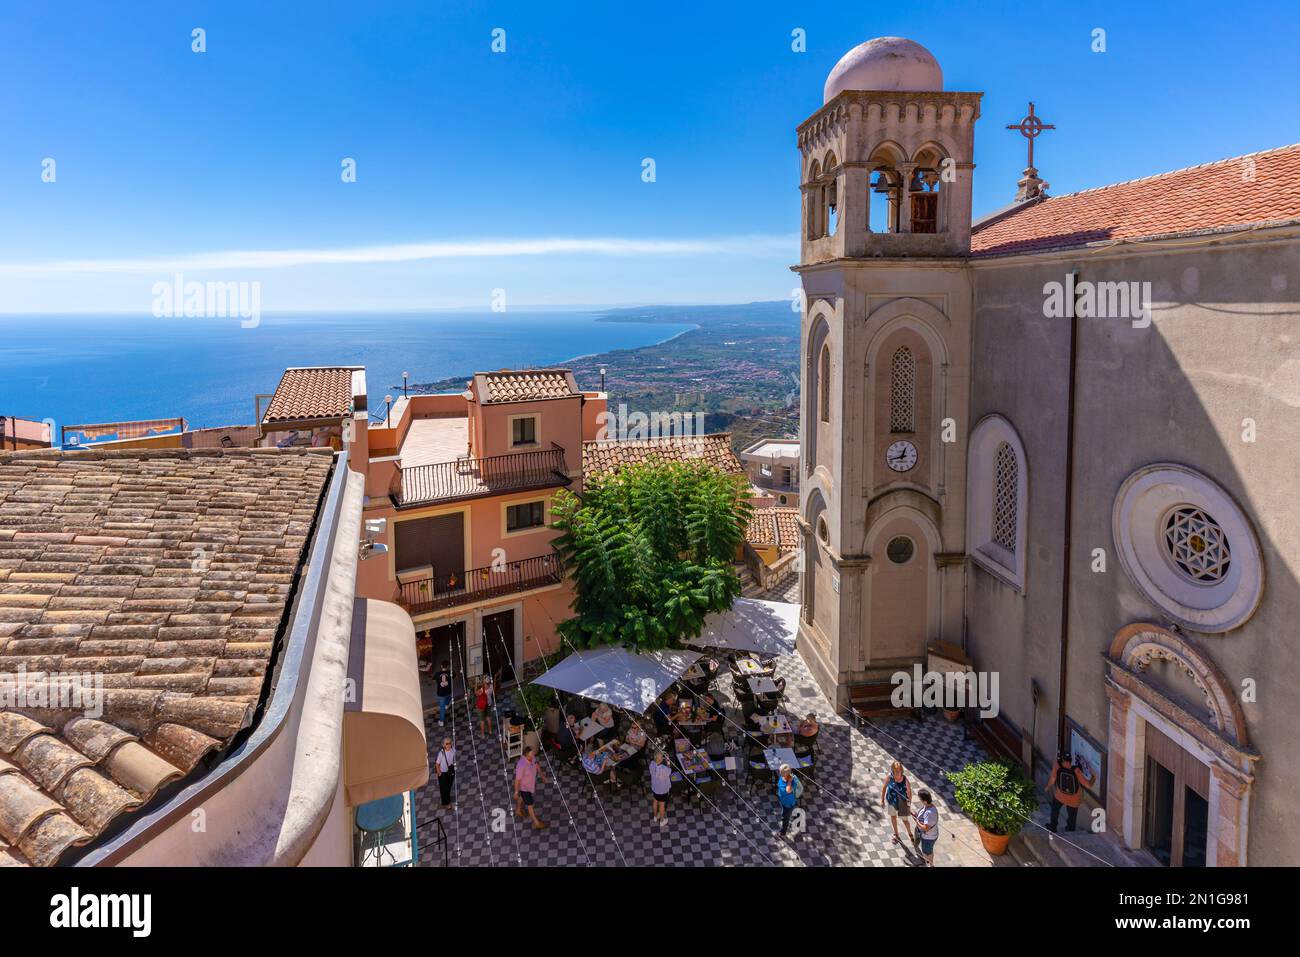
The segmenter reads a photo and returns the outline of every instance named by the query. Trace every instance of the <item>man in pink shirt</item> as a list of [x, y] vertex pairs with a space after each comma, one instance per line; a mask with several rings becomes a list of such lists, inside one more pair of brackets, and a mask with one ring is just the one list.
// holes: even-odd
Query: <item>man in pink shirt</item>
[[545, 823], [539, 820], [534, 810], [534, 793], [538, 777], [546, 784], [546, 778], [540, 768], [538, 758], [532, 747], [526, 747], [515, 768], [514, 781], [514, 792], [516, 815], [523, 817], [525, 807], [535, 829], [545, 828]]

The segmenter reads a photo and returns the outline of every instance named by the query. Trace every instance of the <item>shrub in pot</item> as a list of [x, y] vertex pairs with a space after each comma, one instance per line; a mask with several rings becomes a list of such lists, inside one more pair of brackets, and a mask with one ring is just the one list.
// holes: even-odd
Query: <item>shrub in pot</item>
[[1017, 767], [1002, 761], [986, 761], [969, 764], [959, 771], [946, 773], [954, 787], [957, 804], [974, 822], [979, 830], [982, 843], [991, 854], [998, 855], [1005, 853], [1010, 840], [1025, 824], [1038, 806], [1034, 788]]

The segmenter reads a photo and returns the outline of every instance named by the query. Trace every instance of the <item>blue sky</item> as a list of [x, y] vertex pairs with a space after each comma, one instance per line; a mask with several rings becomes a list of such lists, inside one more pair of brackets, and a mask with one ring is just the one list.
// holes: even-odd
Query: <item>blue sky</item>
[[[1298, 26], [1295, 4], [862, 3], [750, 4], [250, 3], [5, 4], [0, 13], [0, 311], [149, 311], [152, 284], [184, 266], [185, 279], [258, 280], [264, 310], [486, 307], [494, 289], [505, 288], [509, 305], [746, 301], [787, 297], [793, 287], [799, 207], [794, 127], [819, 107], [824, 76], [847, 49], [876, 35], [905, 35], [930, 48], [944, 68], [946, 88], [985, 92], [976, 138], [976, 213], [1007, 203], [1024, 161], [1024, 141], [1002, 127], [1023, 117], [1029, 98], [1057, 129], [1038, 140], [1038, 166], [1056, 194], [1300, 141]], [[306, 251], [308, 263], [274, 268], [261, 256], [236, 255], [227, 268], [214, 268], [211, 252]], [[344, 157], [357, 160], [357, 183], [340, 182]], [[193, 27], [206, 29], [207, 53], [191, 52]], [[506, 29], [506, 53], [491, 53], [491, 30]], [[1107, 52], [1091, 53], [1091, 31], [1105, 28]], [[57, 161], [57, 182], [40, 181], [45, 157]], [[806, 30], [807, 53], [790, 50], [794, 28]], [[655, 159], [657, 182], [640, 179], [645, 156]]]

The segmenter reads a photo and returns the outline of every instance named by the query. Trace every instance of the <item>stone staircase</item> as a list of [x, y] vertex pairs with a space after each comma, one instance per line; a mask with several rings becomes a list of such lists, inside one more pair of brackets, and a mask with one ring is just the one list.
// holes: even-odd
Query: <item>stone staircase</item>
[[1027, 826], [1011, 841], [1008, 850], [1009, 854], [1020, 866], [1117, 867], [1146, 867], [1159, 866], [1158, 862], [1145, 851], [1133, 851], [1121, 845], [1115, 837], [1106, 832], [1098, 833], [1083, 829], [1087, 808], [1080, 811], [1080, 830], [1069, 832], [1064, 831], [1064, 811], [1061, 818], [1060, 833], [1054, 835], [1046, 829], [1049, 818], [1049, 807], [1043, 804], [1033, 816], [1033, 824]]

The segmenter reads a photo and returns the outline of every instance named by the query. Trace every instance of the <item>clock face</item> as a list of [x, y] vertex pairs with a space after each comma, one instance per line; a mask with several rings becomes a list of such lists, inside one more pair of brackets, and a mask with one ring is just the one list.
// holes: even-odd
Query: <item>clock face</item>
[[917, 462], [918, 456], [917, 449], [910, 441], [900, 440], [890, 445], [887, 451], [886, 460], [889, 468], [897, 472], [906, 472], [913, 468]]

